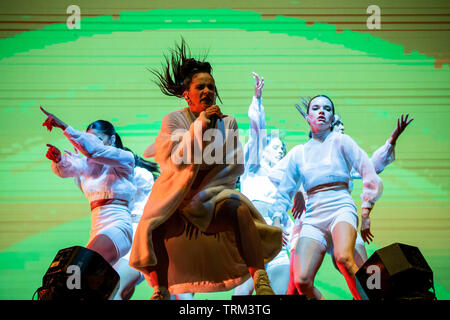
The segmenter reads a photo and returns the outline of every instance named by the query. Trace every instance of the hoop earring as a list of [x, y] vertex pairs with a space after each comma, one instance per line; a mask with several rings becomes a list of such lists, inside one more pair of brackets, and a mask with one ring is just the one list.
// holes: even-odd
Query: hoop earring
[[189, 106], [192, 104], [192, 103], [188, 95], [186, 95], [185, 98]]

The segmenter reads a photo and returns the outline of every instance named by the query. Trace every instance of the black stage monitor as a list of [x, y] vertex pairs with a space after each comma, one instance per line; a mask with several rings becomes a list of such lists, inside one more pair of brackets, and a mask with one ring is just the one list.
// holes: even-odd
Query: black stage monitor
[[42, 287], [37, 290], [38, 294], [40, 300], [107, 300], [114, 296], [119, 287], [119, 275], [113, 268], [101, 255], [94, 251], [80, 246], [75, 246], [59, 250], [43, 278], [43, 282]]
[[[394, 243], [375, 252], [356, 273], [356, 282], [358, 290], [362, 298], [366, 300], [430, 300], [435, 299], [433, 280], [433, 273], [420, 251], [417, 247], [399, 243]], [[430, 289], [434, 290], [431, 293]]]

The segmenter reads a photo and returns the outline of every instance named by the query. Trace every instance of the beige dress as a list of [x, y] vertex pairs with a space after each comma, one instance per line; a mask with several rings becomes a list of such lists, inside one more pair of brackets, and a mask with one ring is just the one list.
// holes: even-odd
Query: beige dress
[[[130, 265], [145, 274], [145, 267], [157, 265], [152, 239], [152, 231], [164, 223], [168, 223], [169, 237], [164, 240], [169, 257], [169, 270], [168, 275], [169, 289], [171, 293], [224, 291], [229, 290], [242, 283], [250, 277], [247, 266], [239, 253], [233, 232], [224, 232], [214, 235], [204, 234], [214, 215], [216, 203], [229, 198], [235, 198], [245, 203], [250, 209], [261, 238], [266, 263], [280, 252], [282, 240], [281, 229], [267, 225], [264, 219], [248, 199], [234, 189], [237, 180], [244, 170], [242, 150], [237, 135], [232, 135], [237, 129], [237, 124], [234, 118], [229, 116], [217, 121], [217, 128], [224, 139], [216, 137], [210, 142], [204, 142], [202, 138], [203, 134], [200, 122], [187, 108], [170, 113], [163, 118], [160, 132], [155, 140], [156, 162], [160, 164], [161, 174], [155, 183], [136, 231], [131, 252]], [[205, 153], [216, 155], [223, 155], [223, 159], [212, 164], [205, 163]], [[198, 150], [202, 152], [199, 160], [198, 156]], [[190, 227], [194, 226], [195, 232]]]

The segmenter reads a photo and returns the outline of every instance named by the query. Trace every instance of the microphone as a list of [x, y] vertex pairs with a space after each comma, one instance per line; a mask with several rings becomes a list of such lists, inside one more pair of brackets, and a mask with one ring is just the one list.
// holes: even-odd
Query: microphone
[[216, 126], [217, 121], [218, 117], [217, 115], [213, 115], [213, 117], [212, 115], [210, 119], [211, 123], [211, 128], [215, 128]]
[[[216, 122], [217, 124], [218, 117], [217, 115], [213, 115], [213, 117], [212, 115], [210, 119], [211, 121], [211, 128], [215, 128], [216, 126]], [[213, 101], [212, 105], [216, 105], [216, 95], [214, 95]]]

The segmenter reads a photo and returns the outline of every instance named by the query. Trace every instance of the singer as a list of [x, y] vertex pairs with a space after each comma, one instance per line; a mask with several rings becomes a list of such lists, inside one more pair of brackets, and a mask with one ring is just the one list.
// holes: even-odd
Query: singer
[[162, 71], [152, 71], [162, 92], [166, 95], [185, 99], [189, 107], [168, 114], [163, 118], [160, 131], [155, 141], [155, 161], [160, 164], [161, 174], [155, 182], [136, 232], [131, 252], [130, 265], [143, 273], [147, 281], [154, 289], [151, 299], [156, 300], [169, 299], [170, 295], [191, 292], [227, 291], [244, 282], [251, 276], [254, 282], [256, 294], [274, 294], [263, 266], [280, 252], [282, 242], [281, 229], [266, 224], [264, 219], [246, 197], [234, 190], [238, 178], [244, 171], [244, 163], [225, 161], [210, 164], [173, 160], [185, 156], [186, 150], [194, 150], [195, 146], [204, 152], [210, 143], [204, 141], [203, 134], [214, 125], [225, 137], [222, 142], [223, 156], [228, 159], [242, 159], [242, 151], [237, 134], [229, 135], [237, 130], [237, 123], [233, 117], [224, 115], [215, 103], [218, 93], [212, 73], [212, 68], [208, 61], [193, 59], [183, 39], [171, 53], [170, 57], [165, 57], [166, 63]]

